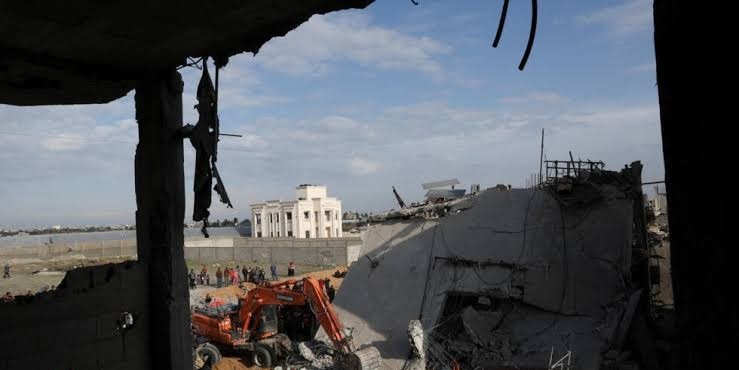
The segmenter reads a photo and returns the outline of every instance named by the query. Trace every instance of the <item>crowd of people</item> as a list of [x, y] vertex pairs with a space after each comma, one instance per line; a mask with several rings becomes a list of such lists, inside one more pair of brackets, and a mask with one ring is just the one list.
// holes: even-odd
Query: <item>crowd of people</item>
[[[261, 285], [268, 281], [265, 271], [260, 267], [247, 267], [245, 264], [242, 268], [238, 265], [234, 267], [227, 266], [222, 269], [219, 265], [215, 272], [215, 281], [211, 284], [212, 281], [206, 265], [203, 265], [199, 273], [196, 273], [194, 269], [191, 269], [188, 275], [190, 288], [194, 288], [198, 285], [215, 286], [219, 288], [224, 286], [237, 285], [243, 282], [250, 282], [259, 285]], [[279, 279], [277, 265], [273, 262], [270, 267], [270, 277], [273, 282]], [[290, 262], [287, 268], [288, 276], [295, 276], [295, 266], [294, 262]]]

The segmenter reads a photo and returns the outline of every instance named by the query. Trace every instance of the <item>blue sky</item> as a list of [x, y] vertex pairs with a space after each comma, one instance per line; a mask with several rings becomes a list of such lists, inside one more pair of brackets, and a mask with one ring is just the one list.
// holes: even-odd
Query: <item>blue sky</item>
[[[421, 182], [458, 177], [466, 188], [474, 182], [486, 187], [502, 183], [522, 187], [528, 175], [538, 171], [540, 130], [545, 128], [545, 153], [548, 159], [566, 159], [570, 149], [575, 157], [604, 161], [613, 170], [638, 159], [645, 163], [644, 181], [664, 179], [653, 49], [651, 5], [650, 0], [588, 1], [540, 1], [538, 30], [532, 54], [524, 72], [516, 70], [528, 37], [530, 10], [528, 1], [512, 1], [499, 48], [491, 48], [502, 1], [422, 1], [415, 7], [410, 1], [378, 0], [365, 10], [338, 12], [315, 17], [285, 37], [269, 41], [256, 56], [245, 54], [233, 57], [221, 75], [221, 119], [223, 132], [244, 134], [242, 139], [223, 138], [218, 164], [236, 208], [228, 211], [219, 204], [211, 208], [215, 218], [249, 217], [249, 204], [266, 199], [293, 198], [295, 185], [315, 182], [329, 186], [329, 193], [342, 199], [344, 210], [382, 211], [394, 207], [393, 184], [408, 202], [422, 198]], [[134, 223], [135, 202], [132, 161], [137, 134], [132, 94], [106, 105], [43, 107], [17, 107], [0, 105], [0, 182], [0, 227]], [[183, 69], [185, 121], [195, 123], [194, 96], [199, 70]], [[193, 151], [186, 145], [187, 220], [191, 217]]]

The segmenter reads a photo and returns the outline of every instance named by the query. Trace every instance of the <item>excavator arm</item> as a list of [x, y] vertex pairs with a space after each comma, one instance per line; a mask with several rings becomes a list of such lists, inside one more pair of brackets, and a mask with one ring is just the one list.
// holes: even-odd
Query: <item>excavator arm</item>
[[258, 316], [260, 310], [267, 305], [288, 305], [301, 306], [308, 303], [315, 316], [324, 330], [330, 338], [336, 349], [344, 353], [353, 352], [354, 347], [349, 338], [345, 336], [342, 325], [328, 298], [325, 294], [322, 282], [316, 279], [308, 277], [301, 280], [302, 284], [302, 291], [296, 291], [286, 288], [290, 285], [297, 283], [296, 281], [288, 281], [268, 287], [259, 286], [249, 291], [242, 301], [241, 307], [239, 311], [240, 326], [243, 332], [247, 332], [254, 323], [255, 316]]

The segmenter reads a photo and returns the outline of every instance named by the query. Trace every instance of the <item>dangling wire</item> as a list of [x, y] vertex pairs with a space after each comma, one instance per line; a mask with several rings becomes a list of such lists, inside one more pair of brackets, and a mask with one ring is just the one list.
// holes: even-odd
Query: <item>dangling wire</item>
[[498, 28], [493, 42], [492, 47], [496, 48], [498, 45], [501, 37], [505, 22], [507, 14], [507, 12], [509, 4], [509, 0], [504, 0], [504, 3], [502, 8], [501, 15], [499, 22]]
[[518, 67], [519, 70], [523, 71], [529, 57], [533, 45], [536, 32], [538, 11], [537, 8], [537, 0], [532, 0], [532, 15], [530, 32], [525, 52], [520, 63]]
[[186, 63], [176, 68], [179, 70], [186, 67], [194, 67], [198, 69], [198, 70], [202, 70], [202, 68], [199, 64], [203, 61], [202, 57], [196, 60], [190, 57], [188, 57]]
[[[537, 0], [532, 0], [532, 12], [530, 33], [525, 51], [518, 67], [519, 70], [523, 71], [531, 52], [535, 38], [538, 14], [538, 5]], [[501, 15], [495, 37], [491, 47], [496, 48], [500, 41], [504, 27], [510, 0], [504, 0], [503, 6], [501, 11]]]

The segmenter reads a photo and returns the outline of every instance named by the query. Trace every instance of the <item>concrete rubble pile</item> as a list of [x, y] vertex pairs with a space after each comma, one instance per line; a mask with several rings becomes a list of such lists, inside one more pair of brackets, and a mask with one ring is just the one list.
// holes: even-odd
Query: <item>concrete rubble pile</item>
[[389, 217], [368, 229], [362, 249], [362, 256], [350, 269], [334, 302], [342, 321], [352, 329], [356, 347], [371, 345], [379, 349], [386, 367], [391, 370], [411, 369], [496, 368], [549, 368], [561, 359], [569, 369], [629, 368], [622, 351], [642, 292], [631, 282], [633, 205], [635, 182], [628, 168], [621, 172], [604, 171], [573, 179], [566, 184], [536, 189], [491, 189], [445, 204], [444, 217]]

